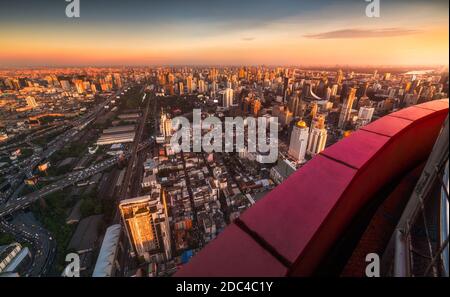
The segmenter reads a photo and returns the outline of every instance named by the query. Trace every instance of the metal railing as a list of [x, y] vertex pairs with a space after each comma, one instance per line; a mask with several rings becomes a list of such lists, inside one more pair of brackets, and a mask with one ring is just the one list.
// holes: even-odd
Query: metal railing
[[407, 204], [394, 232], [389, 245], [393, 249], [394, 263], [387, 275], [403, 277], [412, 276], [449, 276], [449, 255], [448, 238], [449, 184], [449, 120], [448, 116], [418, 182]]

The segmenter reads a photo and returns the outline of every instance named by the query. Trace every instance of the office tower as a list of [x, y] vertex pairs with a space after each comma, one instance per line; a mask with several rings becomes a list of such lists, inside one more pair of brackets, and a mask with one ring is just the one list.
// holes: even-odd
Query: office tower
[[288, 77], [284, 77], [283, 80], [283, 95], [284, 93], [283, 101], [285, 102], [287, 101], [287, 97], [289, 90], [290, 82], [290, 78]]
[[297, 122], [292, 131], [290, 141], [289, 149], [288, 154], [299, 162], [302, 163], [305, 161], [305, 156], [308, 143], [309, 130], [305, 122], [301, 120], [301, 121]]
[[261, 101], [258, 99], [254, 99], [252, 102], [252, 112], [254, 117], [257, 117], [261, 108]]
[[199, 93], [204, 93], [206, 92], [206, 88], [205, 81], [203, 80], [199, 80], [198, 83], [198, 89]]
[[373, 115], [375, 109], [372, 107], [362, 107], [359, 109], [358, 116], [358, 121], [360, 121], [362, 126], [369, 124], [371, 122]]
[[70, 82], [66, 80], [61, 80], [60, 83], [63, 90], [68, 91], [71, 89]]
[[325, 128], [325, 119], [322, 115], [318, 117], [317, 122], [314, 127], [312, 127], [310, 135], [307, 149], [307, 153], [313, 156], [319, 153], [324, 150], [326, 144], [327, 136], [327, 131]]
[[211, 86], [211, 96], [215, 96], [218, 90], [218, 85], [216, 81], [212, 81]]
[[336, 96], [338, 91], [338, 87], [340, 87], [336, 84], [333, 84], [331, 88], [331, 92], [330, 96]]
[[120, 89], [118, 88], [122, 88], [123, 84], [122, 83], [122, 77], [121, 79], [120, 73], [114, 73], [113, 77], [114, 79], [114, 84], [115, 88]]
[[355, 88], [349, 88], [341, 109], [341, 114], [340, 112], [338, 127], [341, 129], [343, 129], [350, 118], [353, 103], [355, 98], [356, 90]]
[[160, 123], [160, 132], [165, 138], [171, 136], [172, 134], [172, 122], [170, 118], [164, 113], [161, 114]]
[[135, 251], [138, 257], [143, 257], [147, 262], [153, 257], [161, 257], [163, 254], [166, 259], [171, 259], [170, 231], [167, 213], [167, 207], [164, 194], [161, 197], [161, 187], [152, 188], [152, 193], [149, 195], [128, 199], [122, 200], [119, 205], [120, 212], [129, 240]]
[[218, 76], [218, 72], [217, 69], [213, 68], [212, 70], [211, 68], [209, 75], [209, 79], [212, 81], [216, 81]]
[[150, 208], [150, 195], [135, 198], [122, 200], [119, 205], [120, 212], [130, 240], [138, 256], [143, 256], [149, 252], [159, 248], [159, 244], [156, 232], [155, 233], [156, 228]]
[[80, 94], [84, 93], [85, 91], [83, 80], [79, 79], [75, 79], [77, 80], [74, 80], [74, 82], [77, 92]]
[[297, 93], [292, 96], [291, 96], [289, 104], [289, 109], [292, 113], [294, 117], [300, 116], [298, 117], [302, 118], [303, 116], [303, 104], [301, 96]]
[[192, 76], [188, 76], [186, 79], [186, 83], [187, 93], [190, 94], [192, 93], [193, 89], [193, 80]]
[[171, 73], [170, 72], [167, 76], [167, 80], [169, 84], [174, 84], [175, 80], [175, 76]]
[[233, 99], [234, 93], [233, 89], [229, 88], [228, 88], [223, 91], [223, 107], [228, 108], [233, 104]]
[[183, 82], [179, 82], [178, 85], [178, 91], [179, 95], [183, 95], [184, 93], [184, 87]]
[[339, 85], [340, 84], [342, 83], [343, 78], [343, 74], [342, 70], [339, 70], [336, 75], [335, 83]]
[[27, 97], [26, 98], [26, 102], [28, 107], [30, 108], [34, 108], [38, 106], [38, 105], [34, 97], [29, 96]]
[[240, 68], [239, 71], [239, 79], [241, 79], [245, 78], [245, 75], [246, 73], [244, 68]]
[[373, 111], [374, 113], [375, 109], [376, 108], [363, 106], [359, 109], [358, 114], [358, 119], [356, 122], [356, 127], [354, 128], [358, 129], [368, 124], [372, 121]]
[[316, 115], [318, 110], [318, 105], [315, 101], [312, 105], [310, 115], [312, 120], [313, 119], [317, 116]]
[[356, 97], [359, 99], [366, 96], [367, 91], [368, 87], [368, 83], [366, 82], [362, 84], [358, 87], [356, 94]]
[[329, 101], [331, 97], [332, 91], [333, 90], [329, 87], [327, 87], [325, 91], [325, 100]]

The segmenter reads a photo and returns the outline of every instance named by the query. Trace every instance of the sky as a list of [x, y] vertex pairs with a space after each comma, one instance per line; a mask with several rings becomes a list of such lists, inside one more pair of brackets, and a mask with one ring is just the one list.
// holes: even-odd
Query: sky
[[382, 65], [449, 65], [449, 1], [427, 0], [380, 0], [380, 18], [368, 18], [365, 13], [367, 2], [363, 0], [309, 0], [125, 0], [80, 0], [80, 18], [69, 18], [65, 16], [66, 0], [0, 0], [0, 67], [20, 66], [155, 65], [308, 65], [352, 65], [359, 66]]

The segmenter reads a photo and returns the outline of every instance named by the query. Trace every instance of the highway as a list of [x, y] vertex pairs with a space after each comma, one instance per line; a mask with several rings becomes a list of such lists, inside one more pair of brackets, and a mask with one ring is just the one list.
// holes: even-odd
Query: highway
[[[120, 156], [116, 156], [101, 162], [95, 164], [85, 169], [69, 173], [59, 180], [36, 191], [24, 196], [18, 198], [13, 201], [7, 203], [0, 206], [0, 218], [13, 213], [17, 211], [21, 210], [31, 205], [35, 201], [50, 194], [58, 191], [68, 186], [74, 185], [76, 183], [94, 175], [112, 166], [118, 162]], [[129, 157], [129, 154], [125, 152], [125, 157]]]
[[122, 92], [124, 88], [109, 97], [102, 103], [98, 105], [89, 112], [72, 122], [72, 128], [64, 132], [48, 143], [46, 150], [35, 154], [23, 162], [18, 173], [10, 178], [11, 187], [4, 195], [3, 199], [7, 199], [23, 181], [27, 174], [31, 173], [38, 164], [47, 159], [54, 153], [62, 148], [74, 139], [76, 135], [96, 119], [102, 110], [103, 111], [105, 106], [109, 104], [114, 98]]
[[[110, 96], [102, 103], [98, 105], [86, 114], [73, 121], [69, 127], [64, 127], [65, 131], [48, 143], [46, 151], [34, 145], [32, 145], [34, 151], [32, 156], [24, 160], [16, 167], [18, 172], [8, 177], [11, 187], [0, 198], [0, 202], [7, 201], [5, 203], [0, 204], [0, 231], [10, 233], [19, 241], [28, 244], [32, 250], [33, 260], [32, 264], [26, 276], [36, 276], [45, 275], [50, 268], [56, 255], [56, 242], [48, 231], [40, 226], [29, 221], [19, 221], [25, 214], [15, 215], [13, 222], [6, 222], [3, 217], [24, 209], [28, 207], [35, 201], [52, 193], [90, 177], [116, 164], [119, 159], [117, 156], [93, 165], [83, 170], [72, 172], [66, 175], [61, 179], [30, 194], [14, 199], [14, 201], [8, 201], [10, 197], [23, 182], [27, 175], [31, 175], [36, 166], [69, 143], [85, 128], [90, 124], [95, 121], [107, 105], [127, 87], [127, 86]], [[26, 137], [25, 142], [31, 143], [31, 137]], [[129, 153], [125, 153], [125, 157], [129, 157]], [[52, 132], [43, 132], [46, 134]]]
[[32, 263], [24, 276], [38, 276], [45, 275], [49, 270], [56, 255], [56, 242], [49, 232], [40, 225], [31, 214], [19, 214], [12, 222], [0, 221], [0, 230], [14, 235], [17, 240], [27, 245], [33, 250], [32, 257]]

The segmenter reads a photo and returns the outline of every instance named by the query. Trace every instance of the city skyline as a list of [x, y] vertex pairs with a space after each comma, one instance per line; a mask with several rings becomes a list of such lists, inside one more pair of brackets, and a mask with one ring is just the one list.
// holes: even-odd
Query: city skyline
[[370, 18], [365, 15], [366, 2], [361, 0], [347, 1], [283, 1], [275, 3], [252, 1], [241, 3], [234, 1], [196, 2], [170, 1], [134, 1], [123, 3], [116, 1], [81, 1], [81, 17], [72, 19], [65, 17], [65, 1], [41, 1], [37, 3], [13, 2], [0, 12], [0, 33], [6, 40], [0, 50], [0, 67], [48, 66], [53, 67], [66, 66], [147, 65], [302, 65], [310, 66], [337, 65], [359, 66], [378, 65], [406, 66], [425, 65], [448, 65], [448, 1], [412, 1], [380, 2], [381, 18]]

